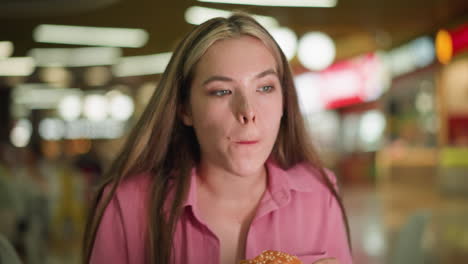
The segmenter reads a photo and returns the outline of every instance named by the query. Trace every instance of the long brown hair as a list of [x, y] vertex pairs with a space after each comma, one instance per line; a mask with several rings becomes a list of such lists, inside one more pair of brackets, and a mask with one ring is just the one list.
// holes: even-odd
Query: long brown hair
[[[114, 195], [118, 185], [124, 178], [144, 172], [149, 172], [152, 176], [147, 212], [147, 226], [148, 232], [146, 249], [150, 263], [169, 264], [171, 260], [172, 240], [176, 222], [181, 212], [181, 206], [186, 197], [188, 190], [190, 172], [200, 159], [200, 151], [193, 128], [185, 126], [180, 119], [181, 108], [188, 100], [195, 67], [200, 58], [213, 43], [218, 40], [248, 35], [258, 38], [272, 53], [276, 59], [284, 100], [284, 111], [277, 139], [271, 154], [273, 159], [285, 170], [300, 162], [307, 162], [322, 174], [322, 180], [338, 201], [343, 213], [349, 240], [349, 230], [346, 215], [340, 198], [330, 179], [326, 174], [313, 146], [299, 110], [296, 92], [288, 62], [281, 50], [267, 31], [251, 17], [243, 13], [236, 13], [228, 18], [214, 18], [198, 26], [185, 37], [176, 48], [168, 65], [160, 80], [158, 85], [139, 121], [130, 134], [128, 140], [105, 176], [91, 205], [84, 239], [83, 258], [84, 264], [89, 261], [99, 225], [105, 209]], [[169, 190], [173, 189], [174, 195], [168, 214], [164, 209]], [[104, 196], [104, 188], [110, 189]]]

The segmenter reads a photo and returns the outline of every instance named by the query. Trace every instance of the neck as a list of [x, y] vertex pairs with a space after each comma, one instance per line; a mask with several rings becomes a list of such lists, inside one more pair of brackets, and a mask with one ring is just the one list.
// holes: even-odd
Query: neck
[[243, 200], [247, 203], [251, 203], [252, 199], [259, 200], [266, 189], [267, 183], [267, 174], [265, 166], [263, 166], [256, 171], [248, 175], [239, 175], [216, 166], [210, 166], [202, 163], [197, 169], [197, 173], [199, 181], [198, 187], [199, 193], [202, 192], [206, 195], [208, 195], [215, 199], [215, 201], [236, 205], [241, 205]]

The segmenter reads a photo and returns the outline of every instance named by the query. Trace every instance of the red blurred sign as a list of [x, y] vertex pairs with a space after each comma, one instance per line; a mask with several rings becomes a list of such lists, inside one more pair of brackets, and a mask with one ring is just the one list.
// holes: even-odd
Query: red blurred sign
[[449, 32], [452, 40], [453, 54], [455, 55], [458, 53], [462, 52], [463, 50], [468, 49], [468, 25], [464, 25], [454, 30], [450, 31]]
[[321, 99], [327, 109], [331, 109], [345, 106], [353, 104], [360, 103], [377, 99], [382, 93], [386, 84], [387, 77], [382, 62], [376, 54], [372, 53], [350, 60], [342, 61], [333, 65], [319, 73], [320, 77], [320, 83], [319, 83]]
[[468, 146], [468, 115], [453, 115], [448, 117], [448, 130], [449, 144], [463, 146]]

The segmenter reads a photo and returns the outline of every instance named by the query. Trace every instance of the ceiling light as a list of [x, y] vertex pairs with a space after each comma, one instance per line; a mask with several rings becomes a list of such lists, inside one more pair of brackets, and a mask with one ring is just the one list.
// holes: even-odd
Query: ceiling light
[[134, 111], [134, 104], [133, 99], [129, 96], [117, 91], [113, 90], [107, 94], [109, 101], [109, 113], [112, 118], [116, 120], [123, 121], [127, 120], [128, 119], [133, 115]]
[[28, 55], [35, 59], [37, 65], [46, 67], [53, 66], [82, 67], [83, 66], [92, 66], [111, 65], [117, 62], [121, 55], [121, 48], [105, 47], [89, 47], [85, 48], [36, 48], [29, 51]]
[[35, 67], [35, 63], [32, 57], [11, 57], [6, 59], [0, 60], [0, 76], [28, 76], [34, 71]]
[[14, 146], [19, 147], [23, 147], [27, 146], [30, 141], [32, 133], [32, 126], [31, 122], [27, 119], [20, 119], [15, 125], [13, 129], [11, 130], [10, 135], [10, 140]]
[[106, 119], [108, 112], [108, 101], [106, 97], [102, 95], [94, 94], [90, 95], [87, 95], [84, 100], [83, 108], [83, 112], [84, 114], [89, 120], [94, 121], [101, 121]]
[[314, 71], [322, 70], [328, 67], [334, 61], [335, 57], [335, 45], [332, 39], [327, 35], [321, 32], [311, 32], [306, 34], [301, 38], [299, 42], [298, 53], [298, 59], [303, 65], [311, 70], [316, 70]]
[[118, 47], [127, 47], [136, 48], [144, 46], [148, 39], [148, 33], [142, 29], [118, 28], [96, 27], [73, 26], [61, 25], [54, 25], [44, 24], [34, 28], [33, 37], [36, 42], [51, 43], [82, 45], [92, 45]]
[[65, 134], [66, 130], [66, 126], [65, 123], [61, 120], [57, 118], [46, 118], [42, 120], [41, 120], [39, 124], [39, 134], [43, 139], [48, 140], [59, 140], [63, 138]]
[[231, 4], [247, 5], [268, 6], [277, 6], [300, 7], [335, 7], [337, 3], [337, 0], [197, 0], [200, 2], [220, 3]]
[[114, 139], [122, 137], [126, 129], [125, 122], [108, 119], [98, 122], [96, 122], [91, 120], [83, 119], [72, 121], [66, 123], [64, 138], [67, 139]]
[[75, 94], [71, 94], [62, 98], [62, 99], [58, 105], [58, 111], [61, 117], [65, 120], [70, 121], [78, 119], [80, 117], [82, 109], [82, 100], [80, 95]]
[[278, 44], [282, 50], [288, 60], [290, 60], [295, 56], [297, 47], [297, 37], [294, 31], [286, 27], [282, 27], [280, 28], [273, 28], [269, 30], [270, 33]]
[[118, 64], [114, 65], [112, 70], [115, 76], [119, 77], [134, 76], [157, 74], [163, 73], [172, 55], [171, 51], [166, 53], [162, 53], [150, 55], [136, 56], [126, 57], [122, 57]]
[[13, 43], [9, 41], [0, 41], [0, 59], [3, 59], [8, 57], [12, 55], [13, 53]]
[[64, 96], [72, 94], [76, 94], [81, 95], [82, 91], [78, 88], [64, 88], [58, 89], [42, 83], [24, 83], [14, 87], [12, 96], [13, 100], [13, 105], [21, 105], [26, 107], [29, 109], [55, 109]]
[[[210, 19], [218, 17], [223, 17], [228, 18], [233, 12], [225, 10], [209, 8], [197, 6], [192, 6], [187, 9], [185, 13], [185, 19], [188, 23], [192, 24], [197, 25], [201, 24]], [[279, 23], [274, 17], [256, 15], [252, 15], [253, 18], [263, 26], [268, 28], [275, 27], [279, 27]]]

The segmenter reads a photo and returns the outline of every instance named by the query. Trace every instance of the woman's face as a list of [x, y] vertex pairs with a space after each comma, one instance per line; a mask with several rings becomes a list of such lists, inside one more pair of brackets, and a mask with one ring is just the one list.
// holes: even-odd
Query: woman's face
[[243, 36], [238, 38], [216, 41], [201, 58], [196, 67], [194, 79], [192, 83], [190, 101], [182, 115], [184, 124], [194, 128], [201, 150], [201, 160], [204, 165], [212, 165], [222, 168], [239, 175], [245, 175], [258, 172], [270, 154], [277, 136], [283, 111], [283, 102], [282, 91], [277, 70], [277, 64], [272, 54], [261, 41], [253, 37]]

